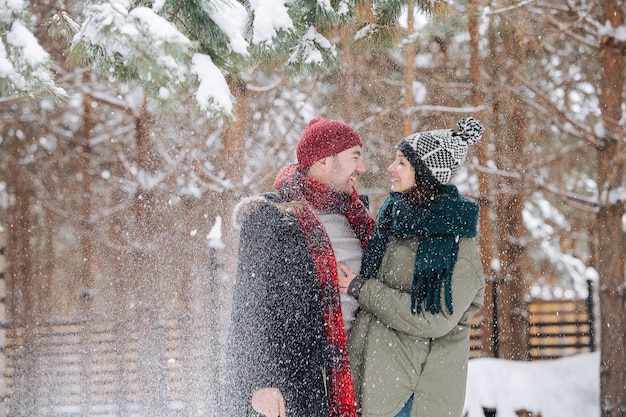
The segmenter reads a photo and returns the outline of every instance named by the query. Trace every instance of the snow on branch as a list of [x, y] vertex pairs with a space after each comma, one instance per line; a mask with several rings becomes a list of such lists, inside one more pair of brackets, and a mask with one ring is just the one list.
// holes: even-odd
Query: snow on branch
[[146, 7], [138, 7], [128, 12], [120, 3], [88, 4], [85, 14], [85, 20], [72, 40], [68, 61], [77, 62], [86, 58], [101, 74], [113, 75], [121, 81], [141, 80], [153, 96], [163, 99], [169, 98], [170, 86], [181, 84], [186, 80], [187, 68], [185, 62], [193, 43], [177, 30], [175, 26]]
[[613, 27], [610, 21], [607, 20], [604, 25], [599, 28], [598, 34], [601, 36], [607, 36], [611, 38], [615, 39], [620, 42], [626, 42], [626, 26], [622, 25], [617, 27]]
[[50, 56], [39, 43], [37, 39], [28, 27], [23, 2], [5, 2], [0, 13], [0, 31], [5, 32], [4, 39], [0, 39], [0, 90], [3, 96], [15, 95], [25, 98], [37, 98], [43, 96], [49, 96], [58, 101], [63, 101], [68, 98], [65, 90], [55, 85], [52, 74], [49, 68], [50, 64]]
[[232, 114], [234, 97], [231, 94], [225, 78], [220, 69], [216, 66], [208, 55], [199, 54], [195, 54], [192, 59], [192, 72], [198, 76], [199, 82], [199, 86], [196, 92], [196, 98], [200, 108], [206, 111], [214, 110], [223, 112], [228, 115]]
[[[288, 13], [286, 6], [287, 0], [258, 0], [250, 2], [254, 15], [254, 20], [252, 42], [255, 44], [259, 44], [272, 41], [280, 30], [291, 31], [294, 29], [294, 25]], [[277, 4], [272, 7], [275, 2]]]
[[222, 0], [218, 5], [214, 5], [209, 2], [201, 2], [201, 5], [210, 18], [228, 37], [230, 46], [235, 53], [246, 56], [248, 55], [248, 43], [244, 37], [243, 33], [248, 20], [247, 11], [241, 3], [233, 0]]
[[335, 46], [328, 39], [318, 32], [314, 26], [310, 26], [307, 30], [293, 50], [287, 62], [287, 67], [296, 72], [323, 66], [334, 67], [333, 63], [337, 63], [337, 52]]

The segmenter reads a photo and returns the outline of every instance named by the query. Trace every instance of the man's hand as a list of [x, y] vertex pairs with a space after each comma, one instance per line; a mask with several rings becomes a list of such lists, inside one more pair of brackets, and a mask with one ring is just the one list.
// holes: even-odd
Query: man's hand
[[347, 293], [349, 285], [356, 276], [347, 266], [340, 262], [337, 262], [338, 270], [339, 271], [338, 276], [338, 280], [339, 292], [343, 294]]
[[262, 388], [254, 392], [252, 398], [252, 406], [255, 411], [267, 417], [286, 417], [286, 414], [284, 400], [281, 391], [277, 388]]

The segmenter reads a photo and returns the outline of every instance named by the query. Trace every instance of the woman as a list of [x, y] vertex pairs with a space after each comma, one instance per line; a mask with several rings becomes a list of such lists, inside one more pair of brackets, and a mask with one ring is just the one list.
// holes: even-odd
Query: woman
[[391, 192], [377, 214], [377, 224], [364, 254], [360, 277], [356, 277], [346, 266], [340, 265], [345, 275], [339, 279], [342, 290], [358, 299], [360, 309], [350, 334], [349, 345], [352, 372], [362, 417], [416, 417], [461, 416], [464, 401], [469, 351], [470, 320], [483, 304], [485, 283], [480, 258], [473, 238], [477, 235], [478, 205], [459, 194], [457, 188], [449, 182], [465, 159], [469, 145], [479, 141], [484, 129], [478, 120], [468, 117], [458, 123], [459, 131], [441, 130], [416, 133], [401, 140], [397, 145], [396, 159], [388, 169], [391, 175]]

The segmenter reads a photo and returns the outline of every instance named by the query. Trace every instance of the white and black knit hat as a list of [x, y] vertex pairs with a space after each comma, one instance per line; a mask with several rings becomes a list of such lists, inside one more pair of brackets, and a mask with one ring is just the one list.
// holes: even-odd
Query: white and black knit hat
[[445, 185], [452, 179], [466, 158], [469, 146], [477, 142], [482, 136], [484, 128], [481, 122], [471, 117], [467, 117], [457, 122], [458, 130], [446, 129], [418, 132], [404, 138], [395, 146], [413, 166], [418, 174], [425, 173], [424, 167], [440, 183]]

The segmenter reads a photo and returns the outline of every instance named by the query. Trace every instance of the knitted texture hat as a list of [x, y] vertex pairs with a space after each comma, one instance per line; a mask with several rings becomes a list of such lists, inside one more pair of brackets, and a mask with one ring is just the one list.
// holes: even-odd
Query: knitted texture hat
[[351, 127], [344, 123], [339, 121], [319, 118], [314, 118], [309, 123], [305, 129], [297, 145], [296, 152], [297, 160], [303, 169], [307, 169], [319, 160], [339, 153], [354, 146], [362, 146], [362, 142], [359, 136]]
[[467, 117], [457, 123], [458, 131], [446, 129], [418, 132], [402, 139], [396, 146], [419, 173], [424, 173], [424, 168], [440, 183], [445, 185], [452, 179], [466, 158], [469, 146], [477, 142], [482, 136], [484, 128], [481, 122], [471, 117]]

